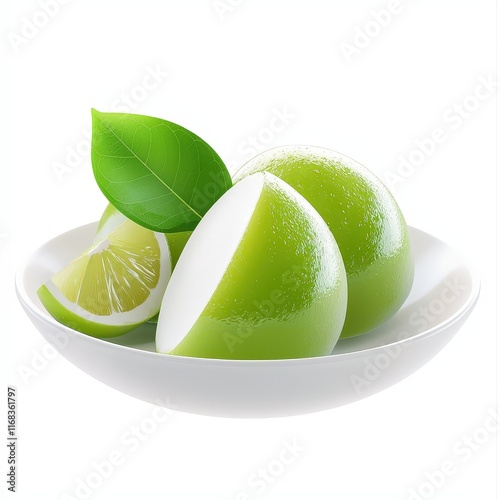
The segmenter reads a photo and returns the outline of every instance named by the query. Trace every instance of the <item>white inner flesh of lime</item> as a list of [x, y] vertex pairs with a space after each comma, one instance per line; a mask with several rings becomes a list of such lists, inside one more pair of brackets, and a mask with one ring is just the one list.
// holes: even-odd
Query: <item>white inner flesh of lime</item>
[[194, 325], [210, 300], [230, 263], [241, 241], [253, 214], [264, 184], [265, 174], [256, 174], [246, 178], [233, 187], [218, 200], [206, 214], [196, 228], [184, 249], [176, 266], [166, 290], [161, 306], [156, 335], [156, 348], [158, 352], [167, 353], [177, 346]]

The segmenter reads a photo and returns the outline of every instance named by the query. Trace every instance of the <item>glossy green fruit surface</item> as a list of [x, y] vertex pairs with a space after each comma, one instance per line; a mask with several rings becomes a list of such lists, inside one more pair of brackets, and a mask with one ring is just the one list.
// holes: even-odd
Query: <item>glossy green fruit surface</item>
[[244, 165], [235, 175], [235, 182], [257, 172], [270, 172], [286, 182], [307, 199], [323, 218], [334, 235], [342, 255], [348, 279], [348, 300], [347, 315], [341, 337], [349, 337], [370, 331], [395, 314], [407, 297], [412, 286], [414, 267], [407, 226], [399, 207], [389, 191], [375, 175], [355, 161], [341, 154], [322, 148], [302, 146], [290, 146], [271, 149], [257, 156]]
[[168, 286], [161, 307], [156, 337], [156, 351], [184, 356], [232, 359], [272, 359], [308, 357], [329, 354], [338, 340], [345, 317], [347, 294], [346, 276], [338, 246], [324, 221], [306, 200], [288, 185], [271, 174], [251, 175], [224, 194], [203, 218], [184, 248]]

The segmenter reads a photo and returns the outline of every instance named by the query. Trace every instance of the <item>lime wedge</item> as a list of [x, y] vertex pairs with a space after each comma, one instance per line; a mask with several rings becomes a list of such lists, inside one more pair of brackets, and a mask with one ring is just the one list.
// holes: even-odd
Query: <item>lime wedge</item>
[[133, 222], [114, 209], [108, 207], [102, 216], [93, 244], [79, 256], [56, 274], [38, 290], [38, 296], [49, 313], [58, 321], [76, 330], [97, 337], [111, 337], [123, 334], [150, 319], [158, 313], [163, 295], [171, 275], [172, 265], [168, 241], [163, 233], [156, 233]]

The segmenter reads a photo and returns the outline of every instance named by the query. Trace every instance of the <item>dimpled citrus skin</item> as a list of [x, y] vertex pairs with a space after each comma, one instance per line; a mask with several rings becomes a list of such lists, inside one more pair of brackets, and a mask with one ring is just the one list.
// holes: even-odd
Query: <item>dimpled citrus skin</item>
[[304, 146], [288, 146], [268, 150], [249, 161], [235, 174], [235, 182], [252, 173], [266, 171], [274, 174], [289, 184], [307, 199], [324, 219], [336, 239], [343, 258], [348, 280], [348, 301], [347, 314], [341, 338], [358, 335], [373, 329], [396, 313], [407, 297], [412, 286], [414, 267], [406, 222], [396, 202], [388, 190], [376, 176], [352, 159], [333, 151], [321, 148]]
[[345, 316], [347, 297], [347, 285], [345, 271], [339, 250], [327, 226], [310, 204], [283, 182], [270, 175], [266, 175], [266, 182], [243, 238], [210, 301], [192, 328], [171, 354], [200, 357], [235, 359], [276, 359], [309, 357], [329, 354], [338, 340]]

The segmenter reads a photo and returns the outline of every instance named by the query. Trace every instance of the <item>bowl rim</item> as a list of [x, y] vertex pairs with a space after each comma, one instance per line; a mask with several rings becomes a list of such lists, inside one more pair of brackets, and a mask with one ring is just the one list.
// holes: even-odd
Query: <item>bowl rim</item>
[[[58, 322], [47, 312], [39, 308], [31, 299], [24, 286], [24, 280], [27, 269], [35, 257], [43, 247], [48, 246], [56, 239], [69, 233], [76, 232], [95, 226], [98, 222], [92, 222], [74, 228], [59, 234], [48, 240], [27, 256], [17, 270], [15, 274], [15, 288], [17, 296], [22, 306], [40, 321], [53, 328], [59, 329], [71, 336], [75, 336], [97, 344], [106, 349], [123, 350], [142, 356], [151, 357], [155, 359], [163, 359], [173, 362], [200, 364], [212, 366], [222, 365], [227, 366], [235, 365], [248, 367], [252, 366], [271, 365], [319, 364], [335, 362], [344, 362], [369, 355], [374, 355], [379, 351], [384, 351], [393, 347], [420, 341], [434, 336], [451, 327], [472, 311], [479, 299], [481, 285], [479, 275], [469, 259], [460, 256], [471, 278], [470, 293], [463, 305], [453, 314], [442, 322], [428, 329], [411, 336], [399, 339], [387, 344], [349, 352], [328, 354], [323, 356], [296, 358], [274, 359], [254, 359], [248, 360], [207, 358], [171, 355], [119, 344], [80, 332]], [[438, 238], [424, 231], [409, 225], [410, 234], [415, 233], [420, 233], [439, 242], [441, 245], [445, 245], [451, 252], [458, 254], [455, 250]]]

